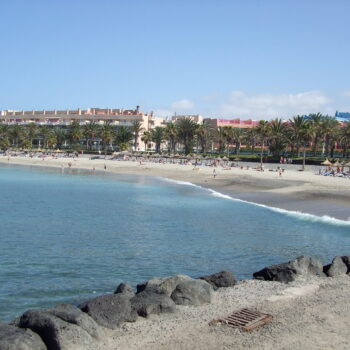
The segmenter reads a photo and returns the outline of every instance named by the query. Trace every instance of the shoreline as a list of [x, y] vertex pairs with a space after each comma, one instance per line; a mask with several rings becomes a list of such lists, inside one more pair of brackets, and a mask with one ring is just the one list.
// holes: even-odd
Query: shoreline
[[[87, 158], [79, 158], [74, 161], [70, 158], [46, 159], [19, 157], [12, 157], [8, 162], [7, 157], [0, 156], [0, 164], [7, 166], [15, 165], [53, 168], [67, 170], [68, 162], [72, 163], [72, 170], [77, 169], [91, 171], [92, 174], [104, 173], [126, 175], [138, 175], [164, 178], [179, 182], [186, 182], [212, 190], [239, 200], [272, 208], [313, 215], [321, 217], [325, 216], [345, 221], [350, 221], [350, 179], [327, 177], [316, 175], [310, 170], [302, 172], [297, 171], [297, 166], [289, 167], [281, 177], [275, 172], [267, 171], [263, 172], [234, 168], [228, 171], [216, 167], [217, 176], [214, 180], [212, 167], [200, 167], [199, 170], [193, 171], [193, 166], [189, 165], [146, 163], [140, 166], [137, 162], [109, 160], [105, 159], [91, 160]], [[107, 170], [103, 169], [106, 164]], [[269, 166], [273, 168], [274, 164]]]

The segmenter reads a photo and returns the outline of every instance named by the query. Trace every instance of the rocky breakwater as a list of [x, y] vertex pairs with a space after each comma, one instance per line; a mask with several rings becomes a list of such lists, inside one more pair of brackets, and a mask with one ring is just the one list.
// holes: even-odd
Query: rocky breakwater
[[302, 256], [287, 262], [266, 267], [252, 274], [255, 279], [270, 281], [276, 281], [284, 283], [289, 283], [299, 277], [303, 277], [305, 278], [313, 276], [324, 277], [333, 277], [344, 274], [350, 275], [350, 256], [339, 256], [334, 258], [330, 264], [323, 266], [321, 262], [315, 258]]
[[[213, 295], [218, 288], [231, 287], [237, 283], [233, 274], [227, 270], [194, 279], [185, 275], [178, 275], [160, 278], [155, 278], [138, 284], [135, 291], [130, 285], [123, 283], [118, 285], [114, 293], [103, 295], [87, 300], [77, 307], [69, 304], [62, 304], [47, 309], [29, 310], [9, 324], [0, 322], [0, 350], [80, 350], [97, 350], [105, 348], [103, 344], [107, 337], [108, 329], [116, 329], [126, 322], [135, 322], [140, 317], [147, 317], [152, 314], [157, 314], [174, 312], [182, 305], [197, 306], [210, 303]], [[324, 265], [317, 259], [302, 256], [294, 260], [279, 264], [268, 266], [253, 274], [253, 278], [268, 281], [277, 281], [283, 283], [288, 283], [300, 277], [305, 279], [317, 277], [324, 278], [330, 278], [342, 275], [350, 275], [350, 256], [339, 256], [334, 258], [330, 264]]]
[[155, 278], [137, 285], [136, 293], [130, 285], [123, 283], [118, 286], [113, 294], [102, 295], [84, 302], [78, 307], [67, 304], [61, 304], [49, 309], [29, 310], [10, 324], [0, 323], [0, 350], [79, 350], [100, 349], [99, 344], [106, 336], [105, 329], [115, 329], [125, 322], [136, 322], [138, 317], [146, 317], [152, 314], [175, 312], [178, 305], [190, 305], [197, 306], [211, 302], [212, 294], [216, 288], [233, 286], [237, 281], [232, 273], [227, 271], [223, 271], [219, 273], [194, 279], [185, 275], [179, 275], [162, 278]]

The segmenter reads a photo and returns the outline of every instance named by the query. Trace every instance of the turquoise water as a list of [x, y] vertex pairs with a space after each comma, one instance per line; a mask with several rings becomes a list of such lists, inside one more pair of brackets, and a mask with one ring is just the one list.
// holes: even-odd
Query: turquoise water
[[185, 273], [194, 277], [228, 268], [240, 278], [250, 278], [253, 272], [269, 264], [280, 262], [302, 255], [316, 256], [326, 262], [336, 255], [350, 254], [350, 224], [336, 220], [320, 219], [308, 215], [287, 214], [251, 204], [220, 197], [216, 194], [197, 187], [169, 182], [147, 177], [75, 174], [64, 174], [51, 170], [40, 170], [25, 168], [0, 167], [0, 320], [9, 320], [30, 308], [51, 306], [59, 302], [77, 303], [92, 296], [112, 291], [121, 281], [133, 284], [157, 276]]

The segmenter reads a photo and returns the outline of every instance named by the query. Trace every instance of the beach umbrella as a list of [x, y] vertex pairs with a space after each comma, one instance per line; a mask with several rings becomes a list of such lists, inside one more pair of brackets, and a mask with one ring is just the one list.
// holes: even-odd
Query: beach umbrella
[[229, 159], [225, 156], [221, 159], [224, 161], [228, 161]]
[[242, 160], [241, 159], [237, 157], [233, 160], [238, 161]]
[[322, 165], [331, 166], [332, 164], [327, 158], [325, 161], [320, 164]]
[[338, 161], [337, 161], [331, 166], [335, 167], [339, 167], [343, 165]]
[[120, 156], [121, 155], [129, 156], [133, 154], [132, 153], [126, 150], [124, 151], [119, 152]]
[[346, 162], [348, 163], [344, 164], [344, 166], [350, 167], [350, 162]]

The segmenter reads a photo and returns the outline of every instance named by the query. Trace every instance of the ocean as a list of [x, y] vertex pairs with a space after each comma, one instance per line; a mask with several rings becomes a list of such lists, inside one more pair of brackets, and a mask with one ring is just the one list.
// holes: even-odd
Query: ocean
[[253, 273], [267, 265], [283, 262], [301, 255], [315, 256], [327, 264], [335, 255], [350, 255], [350, 222], [276, 209], [236, 200], [228, 196], [190, 184], [153, 177], [141, 176], [113, 175], [106, 173], [90, 174], [77, 170], [62, 174], [60, 170], [1, 166], [0, 174], [0, 320], [8, 321], [30, 308], [49, 307], [61, 302], [78, 303], [84, 300], [104, 293], [113, 292], [120, 282], [127, 282], [133, 285], [156, 276], [165, 276], [180, 273], [195, 277], [228, 269], [240, 279], [251, 278]]

